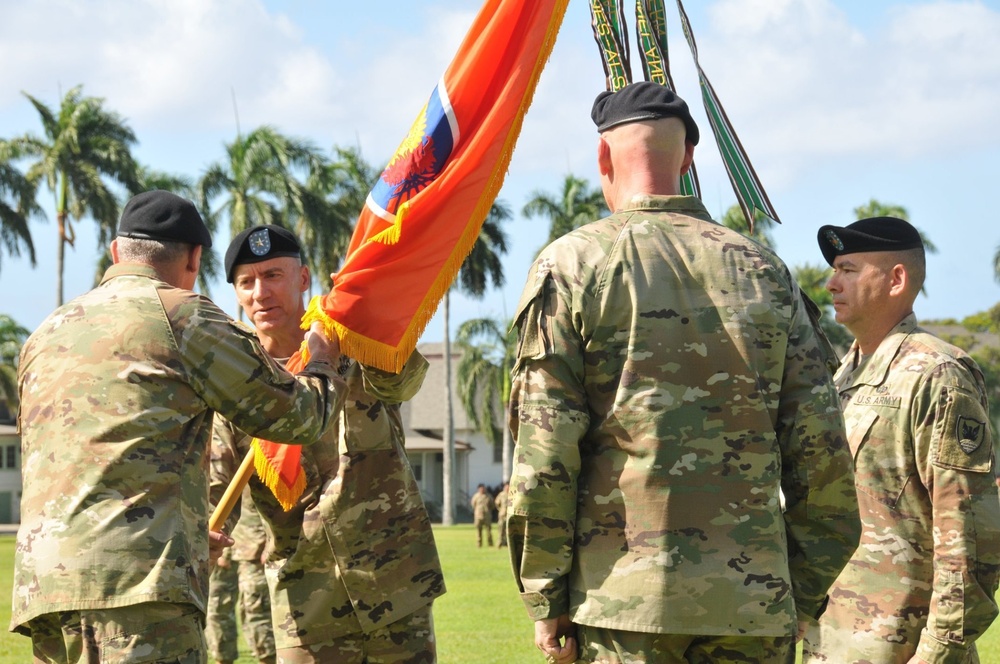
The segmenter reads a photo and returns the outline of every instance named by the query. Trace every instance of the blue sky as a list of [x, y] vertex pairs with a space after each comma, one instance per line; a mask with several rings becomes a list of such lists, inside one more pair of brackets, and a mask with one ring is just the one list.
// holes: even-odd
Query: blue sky
[[[929, 258], [927, 293], [915, 305], [920, 318], [964, 317], [1000, 302], [1000, 285], [993, 279], [992, 262], [1000, 237], [993, 200], [1000, 157], [1000, 1], [689, 0], [687, 6], [702, 61], [784, 224], [774, 231], [778, 251], [790, 265], [822, 263], [814, 238], [819, 225], [851, 223], [852, 209], [872, 198], [907, 207], [911, 219], [941, 250]], [[234, 97], [243, 131], [265, 123], [324, 148], [358, 145], [370, 162], [383, 163], [395, 149], [453, 54], [480, 4], [477, 0], [429, 0], [350, 4], [319, 0], [0, 0], [0, 137], [41, 130], [22, 89], [56, 107], [61, 94], [77, 84], [127, 118], [139, 138], [138, 157], [148, 166], [196, 178], [223, 154], [223, 144], [235, 135]], [[518, 212], [533, 190], [557, 192], [567, 172], [598, 182], [593, 156], [597, 138], [589, 117], [590, 103], [603, 86], [603, 73], [591, 32], [587, 0], [570, 0], [566, 19], [524, 125], [501, 197]], [[44, 193], [51, 220], [33, 224], [39, 266], [32, 269], [26, 258], [3, 256], [0, 265], [0, 311], [33, 329], [55, 305], [55, 226], [48, 192]], [[508, 227], [512, 249], [505, 263], [507, 286], [479, 301], [453, 297], [452, 325], [470, 317], [511, 315], [531, 261], [548, 231], [543, 222], [518, 216]], [[678, 28], [676, 9], [667, 1], [672, 67], [678, 90], [692, 105], [704, 135], [709, 134], [690, 54]], [[705, 204], [718, 217], [735, 201], [710, 135], [696, 151]], [[91, 221], [78, 225], [78, 243], [67, 255], [66, 299], [91, 287], [97, 250]], [[236, 313], [229, 285], [217, 283], [210, 294], [227, 312]], [[424, 334], [424, 341], [441, 340], [441, 321], [435, 317]], [[223, 251], [229, 238], [218, 237], [216, 250]]]

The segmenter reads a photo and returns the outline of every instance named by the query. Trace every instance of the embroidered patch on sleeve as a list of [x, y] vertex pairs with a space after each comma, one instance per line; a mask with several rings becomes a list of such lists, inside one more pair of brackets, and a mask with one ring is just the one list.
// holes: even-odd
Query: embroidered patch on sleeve
[[948, 388], [942, 396], [943, 406], [942, 420], [935, 427], [935, 464], [942, 466], [978, 472], [989, 472], [992, 467], [992, 441], [986, 414], [981, 404], [972, 394], [957, 388]]

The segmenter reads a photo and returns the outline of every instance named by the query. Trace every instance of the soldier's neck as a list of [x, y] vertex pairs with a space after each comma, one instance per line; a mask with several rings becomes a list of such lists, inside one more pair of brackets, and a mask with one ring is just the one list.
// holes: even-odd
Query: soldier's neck
[[270, 330], [266, 333], [263, 333], [258, 330], [258, 338], [265, 351], [273, 358], [290, 358], [300, 347], [304, 337], [304, 332], [296, 326], [295, 328], [281, 331]]

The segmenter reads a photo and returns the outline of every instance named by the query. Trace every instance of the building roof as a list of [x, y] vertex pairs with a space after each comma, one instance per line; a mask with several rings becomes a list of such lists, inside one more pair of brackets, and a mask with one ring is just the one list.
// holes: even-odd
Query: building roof
[[[408, 429], [405, 433], [405, 448], [407, 452], [443, 452], [443, 439], [423, 435]], [[455, 440], [455, 451], [467, 451], [472, 449], [472, 446], [463, 441]]]

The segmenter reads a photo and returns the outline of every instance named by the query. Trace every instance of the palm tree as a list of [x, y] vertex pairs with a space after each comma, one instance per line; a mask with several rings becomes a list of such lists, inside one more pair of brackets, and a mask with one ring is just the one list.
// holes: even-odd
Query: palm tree
[[137, 190], [136, 167], [130, 150], [137, 141], [134, 133], [121, 116], [105, 109], [103, 98], [83, 97], [82, 86], [76, 86], [64, 96], [57, 114], [36, 98], [24, 93], [39, 114], [45, 132], [43, 137], [28, 134], [12, 139], [7, 143], [11, 159], [38, 158], [27, 169], [26, 178], [35, 185], [43, 178], [54, 196], [58, 231], [57, 256], [57, 305], [63, 304], [65, 244], [74, 245], [75, 233], [72, 222], [89, 215], [98, 225], [99, 243], [103, 246], [115, 234], [119, 213], [119, 202], [106, 179], [123, 186], [130, 191]]
[[15, 412], [18, 405], [17, 382], [17, 368], [21, 347], [31, 332], [19, 325], [9, 316], [5, 314], [0, 314], [0, 394], [6, 402], [10, 413]]
[[[276, 224], [294, 231], [302, 243], [305, 262], [316, 275], [320, 269], [318, 241], [343, 229], [323, 191], [309, 185], [311, 178], [325, 168], [328, 162], [325, 156], [309, 142], [284, 136], [270, 126], [262, 126], [226, 145], [226, 160], [209, 166], [198, 184], [199, 205], [210, 229], [217, 229], [221, 217], [228, 217], [231, 236], [257, 224]], [[221, 206], [213, 208], [212, 202], [222, 196]]]
[[44, 216], [36, 200], [36, 187], [17, 169], [13, 166], [5, 154], [8, 150], [4, 144], [0, 142], [0, 242], [12, 256], [20, 256], [22, 246], [26, 251], [33, 268], [36, 264], [36, 255], [28, 224], [29, 218], [33, 216]]
[[994, 259], [994, 271], [995, 279], [1000, 283], [1000, 245], [998, 245]]
[[561, 193], [558, 198], [537, 189], [523, 208], [522, 214], [528, 218], [539, 216], [550, 219], [550, 231], [546, 244], [578, 227], [607, 215], [608, 209], [602, 191], [598, 188], [593, 190], [585, 180], [568, 173], [564, 179]]
[[466, 414], [493, 447], [502, 446], [502, 481], [507, 482], [511, 474], [511, 461], [513, 445], [512, 436], [506, 421], [506, 410], [511, 390], [511, 373], [516, 355], [517, 336], [510, 324], [491, 318], [480, 318], [466, 321], [459, 328], [456, 341], [462, 350], [462, 356], [457, 369], [459, 394]]
[[776, 223], [758, 209], [754, 208], [754, 222], [752, 231], [741, 208], [738, 204], [734, 204], [722, 215], [721, 224], [730, 229], [750, 237], [773, 251], [776, 247], [770, 228]]
[[[482, 297], [490, 281], [495, 288], [503, 286], [505, 280], [500, 256], [507, 251], [506, 235], [501, 225], [512, 217], [511, 209], [504, 202], [497, 200], [492, 206], [482, 226], [476, 243], [459, 270], [455, 286], [471, 296]], [[443, 438], [443, 492], [442, 521], [444, 525], [452, 525], [454, 521], [455, 476], [454, 417], [452, 401], [450, 325], [450, 305], [447, 291], [443, 299], [442, 312], [444, 327], [444, 340], [443, 344], [445, 387], [444, 403], [445, 411]]]

